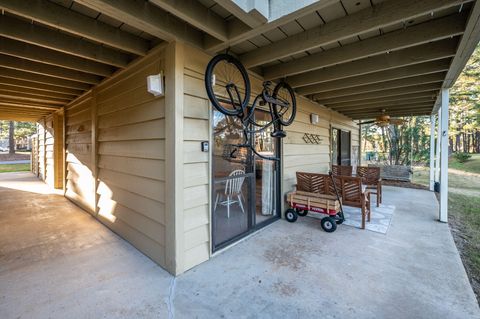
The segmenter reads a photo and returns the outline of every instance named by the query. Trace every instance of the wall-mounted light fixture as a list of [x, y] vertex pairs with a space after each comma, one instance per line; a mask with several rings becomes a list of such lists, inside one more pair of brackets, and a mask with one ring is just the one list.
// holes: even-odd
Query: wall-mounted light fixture
[[319, 115], [317, 114], [312, 114], [314, 113], [310, 114], [311, 125], [312, 124], [318, 124], [319, 120]]
[[163, 96], [164, 94], [164, 87], [163, 72], [161, 71], [160, 73], [155, 75], [151, 75], [147, 77], [147, 91], [155, 96]]

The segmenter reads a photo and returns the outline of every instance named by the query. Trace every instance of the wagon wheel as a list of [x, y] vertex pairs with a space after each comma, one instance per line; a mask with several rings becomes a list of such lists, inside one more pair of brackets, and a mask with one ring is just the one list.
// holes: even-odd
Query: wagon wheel
[[330, 233], [335, 231], [337, 226], [336, 227], [336, 223], [335, 218], [331, 217], [325, 217], [321, 219], [321, 226], [323, 230]]
[[305, 217], [303, 216], [307, 216], [308, 212], [308, 210], [301, 210], [297, 208], [296, 211], [296, 213], [300, 216]]
[[298, 217], [297, 212], [293, 209], [289, 208], [291, 209], [287, 209], [287, 211], [285, 213], [285, 217], [288, 222], [292, 222], [292, 223], [296, 221]]

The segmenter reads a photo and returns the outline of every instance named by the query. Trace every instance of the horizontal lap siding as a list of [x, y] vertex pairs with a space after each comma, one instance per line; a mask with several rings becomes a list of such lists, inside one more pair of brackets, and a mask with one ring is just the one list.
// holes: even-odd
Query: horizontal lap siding
[[[184, 163], [184, 230], [185, 270], [208, 259], [210, 246], [209, 232], [210, 212], [209, 204], [210, 196], [209, 154], [201, 152], [200, 141], [207, 140], [212, 144], [209, 128], [211, 124], [209, 120], [211, 107], [206, 94], [204, 83], [204, 73], [207, 64], [211, 57], [193, 48], [188, 47], [184, 62], [184, 143], [183, 147]], [[350, 130], [352, 134], [352, 145], [358, 145], [358, 128], [351, 120], [320, 105], [302, 97], [297, 96], [297, 115], [294, 123], [286, 128], [287, 136], [282, 142], [283, 190], [285, 194], [291, 190], [295, 181], [295, 171], [327, 172], [330, 165], [330, 127], [334, 126]], [[262, 79], [255, 75], [251, 75], [251, 100], [262, 90]], [[316, 134], [321, 138], [321, 144], [307, 144], [303, 139], [305, 133]], [[319, 114], [320, 123], [314, 125], [310, 123], [310, 113]]]
[[54, 134], [53, 119], [53, 115], [46, 117], [45, 124], [46, 133], [45, 136], [45, 159], [46, 157], [45, 164], [45, 177], [46, 175], [45, 181], [49, 186], [54, 187], [55, 182], [54, 159]]
[[38, 176], [41, 180], [45, 180], [45, 121], [44, 119], [38, 122]]
[[66, 191], [65, 196], [94, 215], [95, 199], [95, 182], [93, 173], [92, 152], [92, 111], [93, 99], [91, 93], [87, 93], [79, 99], [65, 108], [65, 124], [66, 176]]
[[[305, 98], [297, 96], [297, 115], [294, 123], [290, 126], [286, 128], [287, 136], [283, 141], [283, 169], [284, 193], [291, 191], [296, 183], [296, 171], [302, 171], [322, 173], [327, 173], [331, 165], [330, 144], [331, 127], [343, 129], [351, 132], [352, 146], [358, 146], [358, 126], [350, 119], [342, 115], [315, 103]], [[305, 133], [318, 135], [321, 140], [319, 144], [307, 144], [303, 139]], [[319, 122], [311, 125], [310, 114], [319, 114]]]
[[98, 218], [113, 230], [130, 242], [141, 251], [163, 266], [165, 266], [165, 118], [165, 105], [163, 97], [155, 97], [147, 92], [146, 79], [148, 75], [157, 74], [164, 69], [164, 58], [162, 52], [145, 59], [137, 65], [99, 87], [96, 91], [97, 115], [97, 138], [98, 156], [97, 160], [98, 176]]
[[210, 180], [209, 175], [209, 158], [207, 152], [201, 152], [200, 142], [210, 140], [209, 103], [205, 93], [202, 70], [202, 66], [192, 64], [193, 60], [186, 56], [184, 74], [184, 117], [183, 121], [184, 157], [184, 174], [183, 178], [184, 196], [183, 208], [184, 254], [184, 271], [208, 259], [210, 254], [209, 197]]

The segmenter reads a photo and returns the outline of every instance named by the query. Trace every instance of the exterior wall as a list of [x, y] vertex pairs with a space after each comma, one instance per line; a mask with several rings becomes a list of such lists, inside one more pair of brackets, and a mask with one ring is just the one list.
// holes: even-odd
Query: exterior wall
[[164, 51], [159, 51], [124, 72], [102, 84], [94, 91], [97, 117], [97, 142], [98, 151], [96, 164], [98, 172], [97, 196], [98, 200], [97, 216], [104, 223], [158, 263], [165, 266], [165, 106], [163, 97], [155, 97], [147, 92], [146, 79], [147, 75], [158, 74], [164, 67]]
[[[65, 107], [65, 196], [83, 208], [173, 274], [179, 274], [208, 259], [211, 255], [211, 154], [201, 151], [200, 141], [211, 141], [211, 109], [204, 87], [204, 71], [211, 56], [196, 49], [180, 43], [173, 43], [155, 48], [151, 53], [86, 93]], [[349, 119], [299, 96], [296, 122], [287, 128], [288, 136], [282, 142], [282, 193], [290, 191], [295, 180], [295, 172], [299, 170], [319, 172], [326, 172], [330, 164], [330, 126], [351, 130], [352, 136], [352, 146], [358, 144], [358, 127]], [[42, 168], [42, 156], [47, 159], [51, 143], [48, 128], [55, 125], [55, 117], [51, 124], [48, 119], [40, 126], [38, 139], [39, 157], [39, 175], [48, 176], [51, 169], [48, 163]], [[146, 76], [162, 72], [165, 74], [165, 96], [155, 97], [146, 91]], [[322, 138], [321, 144], [306, 144], [303, 140], [303, 133], [319, 134]], [[252, 97], [261, 90], [262, 79], [252, 74]], [[318, 125], [310, 124], [310, 113], [317, 113], [321, 119]], [[42, 151], [42, 145], [47, 145], [47, 151]]]
[[45, 127], [45, 119], [40, 120], [38, 123], [38, 175], [39, 179], [44, 180], [45, 180], [45, 136], [46, 132]]
[[165, 104], [164, 97], [155, 97], [147, 92], [146, 79], [147, 75], [158, 74], [164, 67], [164, 49], [158, 48], [146, 57], [110, 78], [71, 103], [65, 108], [66, 126], [66, 197], [82, 207], [159, 264], [165, 267]]
[[93, 173], [94, 167], [92, 156], [92, 106], [93, 102], [92, 93], [89, 92], [65, 107], [65, 148], [66, 152], [65, 157], [66, 174], [65, 189], [65, 196], [92, 214], [95, 214], [95, 181]]
[[[210, 205], [210, 176], [209, 153], [201, 152], [200, 141], [210, 141], [210, 105], [205, 92], [204, 75], [205, 65], [198, 60], [191, 58], [189, 54], [184, 61], [184, 112], [183, 116], [184, 136], [184, 163], [183, 167], [184, 175], [184, 209], [183, 213], [184, 223], [183, 233], [185, 245], [184, 250], [184, 263], [182, 271], [186, 270], [208, 259], [210, 255]], [[186, 51], [190, 52], [191, 48]]]
[[[294, 122], [291, 126], [284, 128], [287, 132], [287, 137], [282, 141], [283, 145], [283, 192], [287, 193], [292, 190], [296, 179], [295, 172], [300, 171], [323, 173], [327, 173], [331, 165], [331, 128], [333, 127], [345, 130], [351, 132], [351, 146], [359, 146], [358, 126], [348, 118], [338, 113], [304, 98], [297, 96], [297, 114]], [[303, 139], [304, 133], [315, 134], [321, 137], [321, 144], [307, 144]], [[311, 124], [309, 115], [313, 113], [319, 115], [319, 124]]]
[[[177, 252], [177, 258], [180, 263], [177, 268], [179, 274], [208, 259], [211, 254], [210, 204], [211, 172], [209, 154], [201, 152], [200, 141], [209, 141], [212, 146], [210, 123], [211, 109], [206, 93], [204, 83], [204, 72], [211, 56], [192, 47], [186, 46], [184, 51], [189, 53], [183, 56], [184, 88], [183, 115], [183, 145], [184, 149], [183, 172], [184, 205], [183, 214], [176, 220], [181, 220], [183, 235], [177, 234], [177, 238], [182, 242], [181, 250]], [[358, 126], [348, 118], [338, 113], [302, 97], [297, 97], [297, 114], [295, 122], [287, 128], [287, 136], [282, 142], [282, 190], [284, 195], [292, 189], [295, 182], [295, 171], [328, 172], [331, 162], [330, 135], [332, 126], [350, 131], [352, 137], [351, 146], [357, 146], [359, 142], [358, 135]], [[251, 74], [252, 98], [262, 90], [262, 79]], [[322, 139], [321, 144], [306, 144], [302, 138], [305, 133], [316, 134], [320, 135]], [[310, 124], [310, 113], [319, 114], [320, 121], [317, 125]]]

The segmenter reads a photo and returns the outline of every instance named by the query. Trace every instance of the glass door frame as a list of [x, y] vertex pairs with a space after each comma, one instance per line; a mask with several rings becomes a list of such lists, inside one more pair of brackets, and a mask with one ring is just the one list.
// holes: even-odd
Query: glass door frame
[[[212, 157], [211, 160], [211, 196], [210, 200], [212, 204], [210, 209], [211, 219], [211, 238], [212, 242], [211, 245], [212, 253], [215, 253], [231, 245], [241, 239], [278, 220], [281, 218], [281, 201], [282, 193], [281, 188], [282, 182], [281, 184], [282, 145], [281, 140], [274, 137], [276, 154], [274, 155], [280, 159], [280, 161], [275, 161], [276, 171], [275, 177], [276, 177], [275, 185], [276, 193], [274, 198], [275, 202], [275, 214], [270, 218], [257, 224], [256, 223], [256, 187], [255, 168], [256, 170], [255, 154], [249, 149], [247, 154], [249, 164], [248, 170], [245, 175], [248, 176], [253, 175], [248, 186], [249, 188], [249, 195], [253, 198], [247, 198], [246, 201], [249, 202], [247, 214], [248, 221], [247, 224], [248, 225], [247, 230], [215, 246], [215, 235], [216, 223], [214, 207], [215, 195], [215, 183], [225, 178], [215, 179], [213, 172], [214, 172], [214, 162]], [[211, 118], [213, 119], [215, 110], [211, 109]], [[213, 142], [213, 129], [211, 135], [211, 139]], [[211, 128], [214, 124], [214, 121], [211, 121]], [[211, 150], [213, 153], [213, 144]]]

